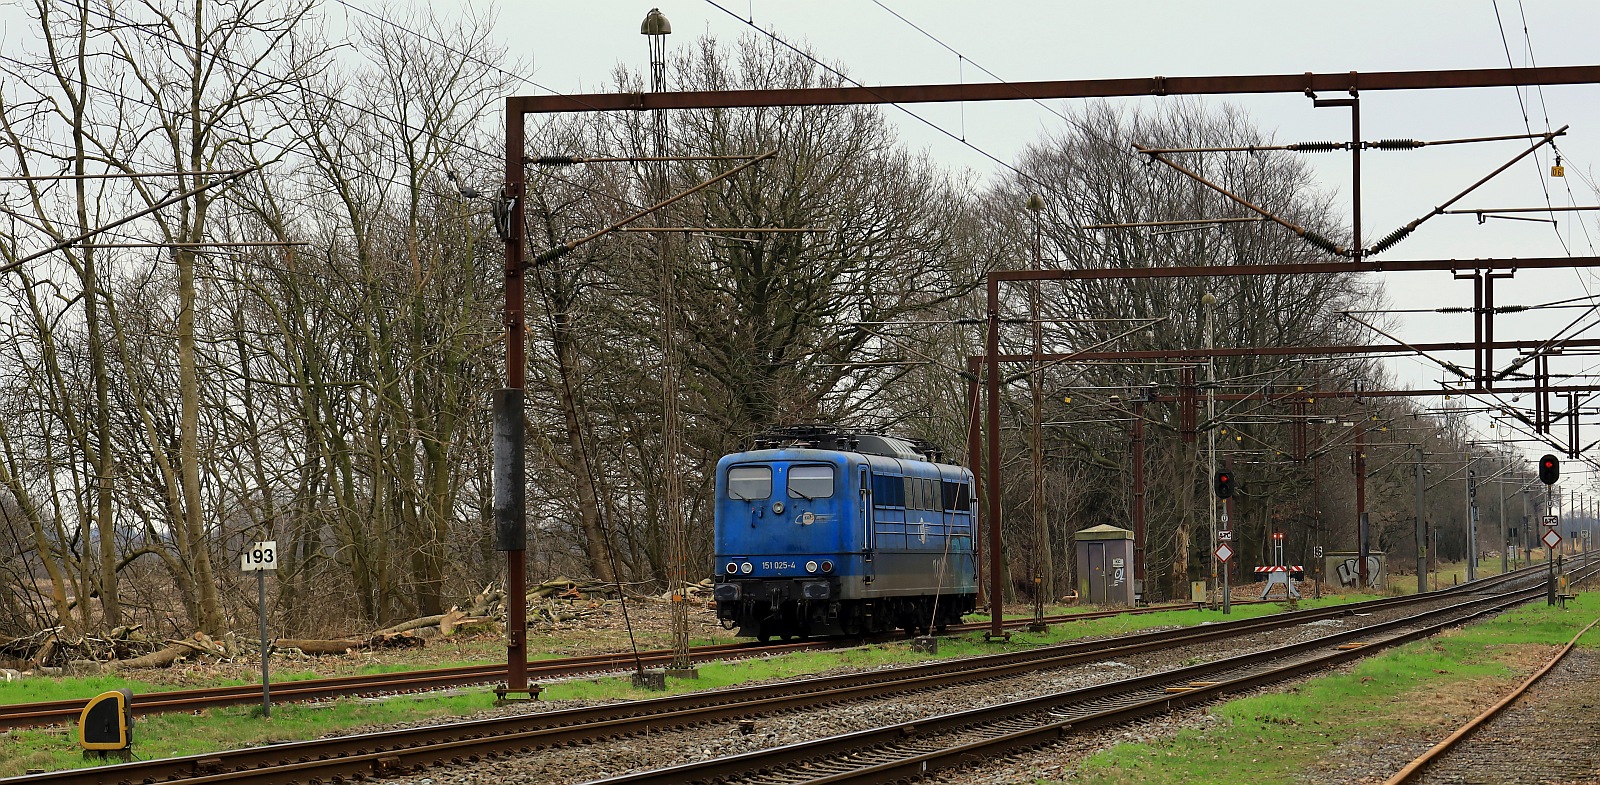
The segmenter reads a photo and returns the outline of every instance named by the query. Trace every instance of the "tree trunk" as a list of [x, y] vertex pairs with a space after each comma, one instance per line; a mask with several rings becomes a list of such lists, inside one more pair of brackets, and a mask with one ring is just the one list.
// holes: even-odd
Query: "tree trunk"
[[578, 361], [575, 340], [568, 313], [564, 311], [557, 314], [553, 340], [561, 383], [557, 391], [566, 425], [570, 463], [578, 496], [581, 525], [593, 574], [604, 582], [615, 583], [619, 578], [611, 563], [611, 546], [602, 525], [595, 482], [589, 463], [585, 456], [585, 444], [583, 436], [583, 419], [575, 391]]
[[[178, 249], [179, 300], [178, 341], [180, 368], [180, 453], [183, 506], [183, 524], [189, 535], [191, 550], [187, 555], [193, 570], [198, 593], [199, 631], [220, 636], [226, 629], [220, 594], [212, 565], [201, 500], [198, 438], [199, 422], [199, 385], [196, 367], [195, 314], [195, 255], [190, 249]], [[197, 61], [191, 73], [190, 94], [190, 128], [188, 166], [194, 172], [206, 172], [207, 162], [202, 147], [206, 132], [201, 126], [205, 115], [202, 104], [204, 72]], [[203, 240], [208, 197], [202, 194], [195, 197], [190, 237], [195, 242]], [[194, 41], [205, 41], [204, 0], [195, 0], [193, 7]]]

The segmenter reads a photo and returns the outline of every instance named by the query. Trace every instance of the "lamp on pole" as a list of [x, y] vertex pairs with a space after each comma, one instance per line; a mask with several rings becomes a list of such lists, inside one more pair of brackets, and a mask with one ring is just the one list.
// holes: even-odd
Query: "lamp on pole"
[[[688, 582], [688, 538], [683, 510], [682, 480], [679, 474], [678, 459], [681, 444], [675, 342], [675, 278], [670, 251], [670, 235], [664, 232], [657, 235], [661, 294], [661, 325], [662, 445], [661, 478], [669, 544], [667, 573], [674, 655], [664, 674], [679, 678], [698, 678], [688, 654], [689, 627], [686, 589]], [[658, 8], [652, 8], [642, 22], [640, 32], [648, 38], [650, 69], [650, 89], [652, 93], [664, 92], [666, 84], [665, 36], [672, 33], [670, 22]], [[667, 196], [667, 122], [664, 109], [654, 109], [652, 115], [653, 160], [649, 166], [651, 200], [659, 201]], [[656, 213], [657, 226], [663, 225], [661, 214]]]

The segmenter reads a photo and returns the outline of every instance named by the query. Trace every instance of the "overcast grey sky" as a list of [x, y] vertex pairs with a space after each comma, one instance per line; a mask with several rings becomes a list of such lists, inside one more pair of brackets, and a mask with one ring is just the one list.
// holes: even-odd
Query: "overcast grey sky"
[[[708, 34], [729, 40], [761, 29], [806, 47], [867, 85], [1164, 76], [1478, 68], [1600, 63], [1594, 36], [1600, 29], [1600, 3], [1568, 1], [1380, 2], [1361, 0], [1327, 4], [1277, 2], [954, 2], [946, 0], [715, 0], [666, 0], [632, 3], [512, 2], [500, 7], [502, 39], [515, 57], [531, 58], [535, 83], [562, 93], [601, 91], [618, 62], [642, 70], [647, 48], [638, 25], [651, 6], [659, 7], [674, 25], [669, 48]], [[1525, 90], [1497, 89], [1365, 93], [1362, 106], [1364, 138], [1440, 139], [1508, 134], [1571, 125], [1571, 133], [1558, 142], [1568, 178], [1549, 178], [1549, 157], [1517, 165], [1457, 207], [1529, 207], [1553, 205], [1600, 203], [1592, 184], [1600, 168], [1600, 85]], [[1363, 223], [1370, 242], [1431, 209], [1517, 154], [1521, 142], [1505, 142], [1364, 155]], [[968, 168], [984, 178], [1001, 169], [983, 153], [1007, 161], [1061, 122], [1046, 106], [1019, 102], [908, 106], [943, 132], [890, 109], [908, 142], [950, 166]], [[1385, 255], [1392, 259], [1593, 255], [1600, 238], [1600, 223], [1563, 219], [1557, 224], [1440, 216]], [[1349, 118], [1345, 110], [1313, 109], [1303, 96], [1237, 96], [1214, 99], [1239, 105], [1282, 142], [1348, 138]], [[1600, 292], [1594, 277], [1571, 271], [1524, 271], [1498, 289], [1500, 304], [1534, 304]], [[1432, 308], [1470, 304], [1471, 284], [1434, 273], [1385, 276], [1384, 283], [1396, 308]], [[1408, 341], [1470, 340], [1472, 322], [1463, 315], [1402, 316], [1401, 337]], [[1581, 311], [1501, 316], [1498, 337], [1547, 337]], [[1324, 154], [1311, 158], [1324, 186], [1348, 198], [1348, 155]], [[1421, 360], [1398, 360], [1390, 368], [1402, 384], [1421, 385], [1442, 378], [1436, 366]], [[1592, 370], [1590, 360], [1567, 360], [1557, 372]], [[943, 133], [965, 138], [977, 152]]]

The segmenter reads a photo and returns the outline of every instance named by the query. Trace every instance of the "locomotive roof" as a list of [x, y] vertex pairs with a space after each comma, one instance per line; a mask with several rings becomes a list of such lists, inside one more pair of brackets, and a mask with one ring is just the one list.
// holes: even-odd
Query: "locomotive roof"
[[842, 451], [910, 460], [942, 462], [942, 450], [929, 442], [832, 426], [794, 426], [775, 430], [756, 437], [753, 449], [807, 448]]

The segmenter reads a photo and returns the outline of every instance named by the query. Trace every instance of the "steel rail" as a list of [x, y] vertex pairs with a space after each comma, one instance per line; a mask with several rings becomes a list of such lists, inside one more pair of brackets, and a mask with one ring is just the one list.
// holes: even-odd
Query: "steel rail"
[[[421, 691], [493, 682], [505, 678], [506, 665], [496, 664], [278, 682], [273, 685], [274, 702], [321, 700], [338, 696]], [[214, 707], [259, 703], [262, 693], [260, 683], [207, 689], [179, 690], [136, 694], [131, 704], [135, 715], [196, 711]], [[0, 706], [0, 729], [41, 725], [76, 720], [86, 702], [78, 699]], [[634, 657], [629, 652], [583, 655], [546, 661], [530, 661], [530, 672], [546, 677], [633, 667]], [[742, 656], [760, 656], [779, 651], [824, 646], [824, 641], [760, 646], [748, 643], [722, 644], [694, 647], [693, 656], [711, 660]], [[660, 650], [640, 653], [642, 660], [653, 663], [670, 658], [671, 651]]]
[[1580, 631], [1542, 667], [1500, 700], [1408, 764], [1384, 782], [1383, 785], [1401, 785], [1414, 779], [1425, 768], [1436, 761], [1479, 727], [1492, 719], [1522, 695], [1565, 658], [1576, 645], [1580, 638], [1600, 623], [1600, 619], [1596, 619]]
[[[1444, 629], [1539, 598], [1542, 586], [1481, 598], [1367, 627], [1212, 662], [1109, 683], [738, 755], [591, 781], [587, 785], [680, 785], [684, 783], [761, 781], [760, 774], [782, 771], [789, 785], [833, 783], [888, 783], [920, 778], [932, 771], [957, 767], [1054, 742], [1073, 732], [1117, 724], [1195, 704], [1215, 701], [1225, 695], [1312, 672], [1435, 633]], [[939, 739], [940, 734], [979, 734], [986, 725], [1000, 729], [988, 738], [961, 744]], [[807, 780], [793, 777], [800, 762], [821, 775]], [[1468, 613], [1433, 622], [1436, 618], [1470, 608]], [[1368, 640], [1390, 630], [1400, 633], [1380, 640]], [[910, 748], [904, 756], [893, 755], [896, 746]]]
[[486, 719], [107, 766], [91, 769], [76, 769], [2, 780], [0, 785], [59, 783], [94, 785], [146, 781], [290, 783], [395, 774], [431, 766], [472, 761], [640, 731], [649, 727], [694, 725], [729, 718], [794, 710], [839, 702], [847, 691], [858, 700], [913, 689], [997, 678], [1050, 665], [1063, 665], [1280, 628], [1361, 611], [1428, 601], [1480, 591], [1503, 582], [1537, 577], [1537, 573], [1519, 572], [1435, 592], [1155, 632], [1098, 641], [1063, 644], [1024, 651], [938, 662], [907, 668], [662, 697], [619, 704]]
[[[323, 700], [335, 697], [416, 692], [499, 682], [507, 676], [504, 663], [279, 682], [272, 687], [275, 703]], [[260, 683], [235, 686], [135, 694], [131, 705], [136, 716], [164, 713], [201, 711], [207, 708], [260, 703], [262, 692]], [[858, 639], [824, 638], [797, 642], [766, 644], [747, 642], [691, 647], [690, 656], [696, 662], [710, 662], [853, 645]], [[75, 722], [87, 701], [75, 699], [54, 701], [0, 705], [0, 730]], [[635, 656], [627, 651], [529, 662], [531, 676], [546, 678], [634, 668]], [[1175, 604], [1150, 607], [1047, 616], [1051, 624], [1126, 615], [1138, 615], [1194, 608], [1193, 604]], [[668, 649], [641, 652], [637, 659], [650, 666], [670, 662], [674, 653]], [[988, 623], [969, 623], [949, 626], [947, 634], [982, 630]], [[1021, 627], [1031, 620], [1019, 619], [1001, 622], [1006, 627]]]

